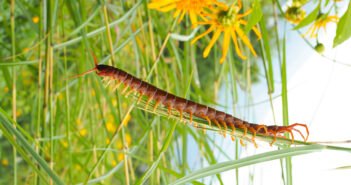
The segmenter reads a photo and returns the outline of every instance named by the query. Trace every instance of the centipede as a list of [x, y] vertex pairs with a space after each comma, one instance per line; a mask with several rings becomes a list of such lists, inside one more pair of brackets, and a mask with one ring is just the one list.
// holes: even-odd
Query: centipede
[[[276, 141], [278, 137], [284, 137], [283, 133], [290, 133], [291, 137], [291, 144], [294, 144], [294, 136], [293, 131], [298, 132], [306, 143], [309, 135], [309, 131], [307, 125], [301, 123], [297, 123], [287, 126], [267, 125], [250, 123], [226, 113], [215, 109], [208, 106], [185, 99], [163, 90], [126, 72], [118, 68], [103, 64], [98, 64], [96, 57], [90, 49], [89, 52], [93, 55], [95, 64], [96, 67], [83, 73], [70, 78], [74, 78], [96, 71], [97, 75], [109, 80], [110, 81], [116, 81], [114, 89], [118, 89], [123, 84], [122, 94], [127, 97], [133, 91], [139, 94], [136, 103], [138, 105], [143, 96], [147, 97], [145, 108], [149, 105], [150, 101], [155, 101], [152, 110], [155, 111], [160, 104], [166, 108], [169, 119], [171, 115], [171, 110], [178, 111], [180, 119], [181, 121], [185, 112], [189, 118], [191, 124], [193, 121], [193, 116], [207, 120], [209, 126], [210, 128], [213, 122], [219, 129], [219, 133], [225, 137], [229, 126], [232, 130], [230, 134], [233, 141], [235, 140], [234, 133], [236, 128], [242, 129], [244, 132], [242, 136], [243, 138], [248, 132], [252, 132], [252, 136], [251, 140], [255, 145], [257, 147], [255, 140], [256, 134], [260, 134], [264, 135], [273, 136], [273, 141], [269, 144], [272, 146]], [[306, 132], [306, 138], [297, 127], [305, 128]], [[240, 138], [240, 142], [244, 147], [244, 144]]]

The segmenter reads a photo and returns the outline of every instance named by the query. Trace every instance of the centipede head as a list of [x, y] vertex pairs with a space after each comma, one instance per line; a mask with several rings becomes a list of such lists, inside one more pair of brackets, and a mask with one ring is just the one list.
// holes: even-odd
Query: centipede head
[[98, 65], [96, 57], [93, 52], [89, 49], [87, 50], [93, 55], [94, 59], [95, 68], [89, 70], [81, 74], [68, 78], [69, 79], [75, 78], [81, 76], [82, 76], [91, 72], [96, 71], [96, 73], [100, 76], [106, 76], [106, 74], [108, 74], [109, 70], [110, 72], [112, 67], [113, 69], [113, 67], [105, 65]]

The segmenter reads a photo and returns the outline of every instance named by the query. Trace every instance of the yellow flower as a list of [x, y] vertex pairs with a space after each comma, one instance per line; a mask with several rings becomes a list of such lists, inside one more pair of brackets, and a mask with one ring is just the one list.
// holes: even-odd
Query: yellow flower
[[115, 160], [111, 160], [113, 161], [111, 162], [113, 166], [116, 166], [117, 162]]
[[58, 99], [61, 100], [63, 99], [63, 96], [61, 92], [58, 96]]
[[82, 122], [81, 121], [78, 117], [76, 120], [77, 125], [81, 125]]
[[8, 86], [7, 88], [6, 86], [4, 89], [5, 92], [8, 92], [9, 90]]
[[131, 141], [131, 137], [127, 132], [125, 136], [126, 136], [127, 147], [128, 146], [130, 146], [132, 139]]
[[16, 112], [16, 116], [19, 117], [21, 116], [21, 112], [17, 110]]
[[35, 24], [39, 22], [39, 17], [33, 17], [32, 20]]
[[323, 25], [323, 27], [326, 33], [326, 27], [327, 23], [331, 22], [338, 23], [339, 18], [335, 15], [336, 16], [329, 16], [326, 14], [320, 14], [317, 18], [317, 19], [308, 30], [306, 33], [302, 35], [304, 37], [310, 33], [310, 38], [317, 37], [317, 35], [319, 31], [319, 30]]
[[68, 143], [65, 141], [61, 141], [61, 143], [66, 149], [68, 147]]
[[1, 162], [1, 164], [7, 166], [9, 164], [8, 160], [4, 159], [2, 159]]
[[152, 0], [152, 2], [148, 4], [148, 8], [153, 9], [155, 9], [162, 12], [167, 12], [176, 9], [176, 10], [173, 15], [174, 18], [178, 16], [180, 13], [180, 16], [178, 20], [178, 24], [179, 23], [183, 20], [185, 13], [188, 13], [190, 18], [191, 23], [195, 26], [197, 25], [197, 16], [199, 16], [204, 20], [208, 20], [202, 15], [205, 11], [205, 9], [212, 9], [212, 5], [214, 4], [221, 7], [225, 6], [225, 4], [217, 1], [215, 0]]
[[299, 6], [294, 6], [294, 5], [290, 7], [289, 6], [285, 14], [286, 17], [288, 21], [294, 24], [298, 24], [299, 23], [304, 19], [306, 14], [305, 10], [304, 10]]
[[81, 136], [85, 136], [87, 132], [87, 130], [85, 129], [80, 130], [79, 132]]
[[94, 97], [96, 94], [94, 88], [92, 91], [91, 89], [91, 93]]
[[124, 158], [124, 154], [122, 153], [118, 153], [117, 159], [119, 160], [117, 161], [122, 161]]
[[81, 166], [78, 164], [76, 164], [76, 169], [81, 170]]
[[112, 122], [108, 122], [106, 125], [107, 132], [108, 131], [112, 133], [115, 132], [116, 128], [113, 124]]
[[[130, 146], [132, 141], [130, 134], [126, 133], [125, 136], [125, 138], [127, 146]], [[118, 140], [116, 146], [118, 149], [122, 149], [123, 145], [122, 141], [120, 140]]]
[[107, 145], [108, 144], [110, 143], [110, 139], [108, 138], [107, 137], [105, 141]]
[[[220, 63], [223, 63], [228, 51], [230, 40], [232, 37], [237, 54], [243, 59], [247, 59], [247, 57], [243, 56], [239, 48], [237, 38], [237, 34], [246, 46], [248, 46], [252, 53], [256, 56], [257, 55], [252, 46], [248, 38], [240, 27], [240, 25], [247, 25], [247, 22], [241, 19], [243, 17], [247, 15], [252, 12], [252, 8], [242, 14], [238, 14], [241, 8], [241, 4], [240, 0], [239, 0], [238, 5], [234, 4], [231, 7], [223, 8], [219, 10], [215, 10], [212, 14], [208, 14], [211, 20], [199, 23], [197, 24], [210, 25], [209, 29], [195, 38], [190, 44], [193, 44], [199, 39], [213, 31], [214, 33], [212, 38], [209, 44], [205, 49], [203, 53], [203, 57], [206, 58], [214, 44], [221, 34], [222, 32], [224, 33], [222, 54], [222, 58], [220, 59]], [[255, 26], [251, 28], [255, 32], [259, 39], [261, 38], [261, 34]]]

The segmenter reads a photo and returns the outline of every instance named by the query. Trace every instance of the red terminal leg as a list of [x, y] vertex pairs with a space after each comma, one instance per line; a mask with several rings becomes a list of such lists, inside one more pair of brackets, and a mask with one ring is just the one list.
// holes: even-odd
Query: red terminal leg
[[307, 133], [306, 139], [305, 142], [306, 142], [309, 136], [309, 131], [307, 125], [299, 123], [295, 123], [295, 124], [288, 126], [288, 128], [294, 128], [296, 126], [301, 126], [305, 128]]

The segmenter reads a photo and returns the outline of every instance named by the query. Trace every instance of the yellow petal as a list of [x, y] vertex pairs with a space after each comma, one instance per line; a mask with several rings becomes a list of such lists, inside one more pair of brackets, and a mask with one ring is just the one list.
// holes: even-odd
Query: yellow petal
[[174, 12], [173, 17], [176, 18], [178, 16], [181, 11], [182, 10], [178, 9]]
[[221, 30], [219, 29], [217, 29], [214, 34], [209, 44], [205, 49], [203, 53], [203, 57], [206, 58], [208, 55], [212, 47], [217, 40], [221, 33]]
[[180, 17], [179, 18], [178, 23], [180, 23], [184, 17], [184, 16], [186, 12], [187, 11], [183, 11]]
[[189, 15], [191, 23], [195, 26], [197, 25], [197, 20], [195, 12], [191, 10], [189, 10]]
[[173, 5], [175, 2], [171, 0], [163, 0], [161, 1], [153, 1], [147, 5], [149, 9], [154, 9], [159, 8], [163, 6], [165, 6], [172, 3]]
[[213, 24], [208, 30], [198, 36], [192, 40], [191, 44], [193, 44], [199, 39], [213, 31], [215, 28], [215, 27]]
[[171, 4], [169, 5], [161, 8], [157, 8], [157, 10], [163, 12], [167, 12], [176, 8], [176, 4]]
[[224, 32], [223, 43], [222, 58], [220, 59], [220, 63], [221, 65], [226, 57], [228, 51], [230, 38], [230, 31], [229, 29], [225, 29]]
[[238, 46], [237, 39], [236, 35], [235, 30], [232, 29], [231, 32], [230, 31], [235, 47], [235, 49], [237, 53], [239, 56], [240, 57], [244, 60], [248, 58], [244, 56], [243, 56]]
[[256, 39], [259, 40], [260, 40], [262, 36], [257, 27], [255, 26], [253, 26], [252, 29], [254, 31], [258, 38]]
[[242, 14], [238, 14], [237, 17], [239, 20], [242, 16], [243, 17], [251, 13], [252, 12], [252, 8], [246, 11], [246, 12]]
[[248, 46], [252, 53], [256, 56], [257, 56], [257, 55], [252, 46], [248, 38], [240, 28], [239, 27], [236, 29], [236, 33], [237, 32], [239, 36], [242, 40], [246, 46]]

